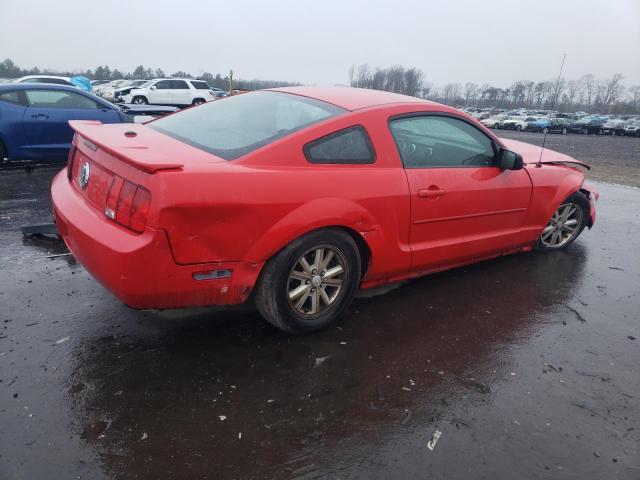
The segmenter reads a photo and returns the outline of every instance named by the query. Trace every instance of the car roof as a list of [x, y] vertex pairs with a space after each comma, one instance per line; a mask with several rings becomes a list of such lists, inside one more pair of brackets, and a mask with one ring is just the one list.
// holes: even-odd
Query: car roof
[[74, 86], [68, 85], [55, 84], [35, 83], [23, 82], [25, 83], [6, 83], [0, 84], [0, 90], [4, 91], [9, 90], [38, 90], [42, 89], [51, 90], [62, 90], [77, 93], [82, 91]]
[[46, 78], [55, 79], [66, 80], [70, 80], [70, 77], [57, 76], [49, 75], [28, 75], [26, 76], [20, 77], [15, 80], [19, 80], [31, 78]]
[[350, 111], [387, 104], [410, 103], [422, 103], [434, 105], [438, 104], [419, 98], [401, 94], [377, 90], [349, 87], [341, 87], [300, 86], [296, 87], [291, 87], [268, 89], [274, 91], [299, 95], [312, 98], [338, 106]]

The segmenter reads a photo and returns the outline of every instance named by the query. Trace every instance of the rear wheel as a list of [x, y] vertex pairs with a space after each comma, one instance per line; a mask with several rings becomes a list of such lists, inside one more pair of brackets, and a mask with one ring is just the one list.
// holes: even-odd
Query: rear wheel
[[198, 98], [193, 100], [192, 105], [194, 105], [194, 106], [206, 103], [204, 99], [200, 98]]
[[589, 206], [587, 198], [582, 193], [576, 192], [567, 198], [554, 213], [547, 225], [543, 230], [538, 240], [536, 248], [539, 250], [552, 250], [566, 247], [578, 237], [586, 225], [589, 214]]
[[516, 131], [521, 131], [522, 128], [521, 125], [516, 125], [515, 128]]
[[148, 101], [146, 97], [142, 96], [137, 96], [132, 99], [132, 104], [140, 105], [144, 105], [148, 104]]
[[256, 305], [262, 316], [276, 327], [289, 334], [302, 334], [322, 329], [336, 320], [349, 305], [360, 283], [361, 261], [357, 246], [349, 234], [338, 229], [326, 229], [310, 233], [294, 241], [267, 262], [259, 280], [256, 293]]

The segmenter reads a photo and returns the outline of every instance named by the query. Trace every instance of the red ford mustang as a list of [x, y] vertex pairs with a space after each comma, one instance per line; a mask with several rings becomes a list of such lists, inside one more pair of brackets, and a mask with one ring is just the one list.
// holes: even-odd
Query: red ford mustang
[[133, 308], [167, 308], [244, 303], [253, 293], [259, 311], [266, 319], [286, 332], [301, 333], [323, 328], [343, 313], [357, 290], [520, 251], [563, 248], [594, 223], [596, 192], [584, 184], [583, 164], [564, 155], [524, 143], [496, 138], [489, 130], [458, 110], [412, 97], [377, 91], [346, 88], [297, 87], [253, 92], [205, 104], [144, 124], [103, 125], [94, 121], [71, 122], [76, 132], [67, 167], [53, 180], [52, 193], [56, 223], [71, 252], [104, 286]]

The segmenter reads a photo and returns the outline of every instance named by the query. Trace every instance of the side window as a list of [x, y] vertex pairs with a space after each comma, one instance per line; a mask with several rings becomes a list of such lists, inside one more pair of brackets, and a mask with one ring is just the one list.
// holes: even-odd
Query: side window
[[492, 140], [478, 129], [464, 121], [447, 116], [429, 115], [393, 119], [390, 123], [390, 129], [395, 141], [405, 168], [426, 168], [480, 166], [493, 166], [495, 162], [495, 154]]
[[10, 91], [8, 92], [4, 92], [0, 93], [0, 101], [8, 102], [13, 104], [26, 105], [26, 100], [22, 91]]
[[170, 80], [163, 80], [155, 83], [155, 87], [158, 89], [170, 89], [172, 88]]
[[79, 94], [60, 90], [26, 90], [26, 96], [31, 107], [46, 108], [77, 109], [99, 109], [98, 104], [92, 100]]
[[354, 126], [328, 135], [309, 143], [304, 146], [304, 153], [308, 161], [315, 164], [370, 164], [375, 162], [375, 154], [369, 137], [365, 129], [361, 126]]
[[189, 87], [185, 81], [181, 80], [171, 80], [171, 88], [174, 89], [189, 89]]

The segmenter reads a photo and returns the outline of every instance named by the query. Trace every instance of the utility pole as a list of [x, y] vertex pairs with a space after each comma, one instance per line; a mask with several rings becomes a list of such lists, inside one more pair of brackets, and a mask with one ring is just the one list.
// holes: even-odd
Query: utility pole
[[232, 92], [234, 87], [233, 74], [233, 70], [230, 70], [229, 75], [229, 93], [231, 93]]

